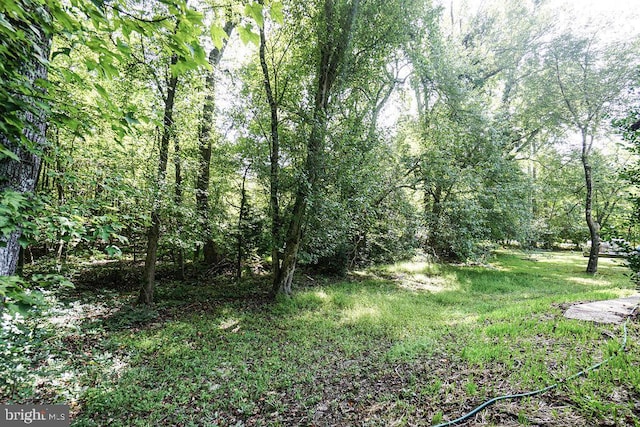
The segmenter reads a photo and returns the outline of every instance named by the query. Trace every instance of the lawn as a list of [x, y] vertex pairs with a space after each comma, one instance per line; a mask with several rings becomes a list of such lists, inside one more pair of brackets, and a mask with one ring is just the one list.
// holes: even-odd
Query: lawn
[[[623, 334], [621, 327], [564, 319], [562, 313], [570, 303], [621, 297], [635, 293], [619, 260], [602, 259], [596, 277], [583, 273], [587, 260], [577, 253], [501, 251], [486, 265], [438, 265], [418, 260], [353, 272], [342, 280], [300, 275], [296, 295], [273, 302], [266, 298], [268, 278], [253, 276], [236, 285], [228, 279], [203, 277], [185, 282], [166, 280], [159, 282], [155, 310], [132, 309], [135, 290], [128, 286], [78, 289], [48, 296], [54, 305], [37, 319], [22, 322], [23, 334], [3, 328], [3, 370], [9, 373], [0, 380], [0, 400], [4, 403], [70, 403], [75, 426], [354, 425], [431, 425], [457, 418], [493, 396], [543, 388], [608, 357], [618, 351]], [[624, 426], [640, 424], [640, 327], [635, 319], [629, 323], [627, 350], [599, 369], [539, 396], [500, 402], [472, 417], [466, 425]]]

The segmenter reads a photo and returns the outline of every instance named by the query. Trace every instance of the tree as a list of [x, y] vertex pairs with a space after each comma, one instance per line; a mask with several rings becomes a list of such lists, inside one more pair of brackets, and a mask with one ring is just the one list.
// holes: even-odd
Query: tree
[[274, 79], [275, 91], [272, 85], [272, 80], [267, 62], [267, 40], [264, 25], [259, 28], [260, 39], [259, 52], [259, 56], [260, 64], [263, 76], [263, 83], [270, 114], [269, 153], [270, 175], [269, 183], [270, 187], [269, 192], [269, 204], [271, 216], [271, 249], [272, 265], [273, 287], [278, 286], [277, 282], [280, 277], [281, 219], [279, 196], [280, 186], [280, 155], [279, 102], [276, 96], [278, 89], [278, 80]]
[[615, 107], [622, 102], [625, 89], [629, 88], [635, 71], [633, 64], [635, 60], [628, 46], [619, 44], [603, 45], [596, 36], [588, 37], [577, 36], [570, 33], [564, 34], [553, 42], [546, 57], [547, 77], [549, 86], [554, 91], [557, 102], [553, 107], [558, 113], [562, 123], [579, 133], [581, 152], [580, 157], [583, 169], [585, 186], [584, 215], [589, 232], [591, 242], [587, 272], [592, 274], [597, 273], [601, 225], [593, 214], [594, 180], [591, 160], [596, 139], [600, 137], [607, 118]]
[[[409, 2], [384, 4], [384, 14], [377, 3], [360, 4], [350, 44], [333, 87], [329, 89], [329, 105], [315, 107], [317, 99], [309, 99], [321, 89], [308, 90], [309, 85], [317, 85], [321, 75], [313, 61], [318, 61], [319, 50], [316, 42], [308, 43], [304, 36], [310, 25], [317, 25], [318, 18], [313, 10], [305, 10], [304, 18], [279, 26], [268, 21], [260, 36], [260, 75], [251, 74], [253, 80], [260, 79], [262, 94], [253, 89], [254, 103], [266, 107], [255, 113], [258, 117], [252, 130], [256, 139], [268, 147], [269, 170], [261, 173], [269, 187], [274, 294], [278, 292], [282, 278], [280, 271], [286, 251], [283, 240], [300, 206], [300, 182], [291, 186], [291, 178], [296, 179], [308, 187], [307, 204], [313, 205], [313, 215], [305, 215], [298, 248], [303, 262], [328, 264], [338, 260], [346, 267], [346, 252], [358, 252], [357, 248], [349, 249], [357, 235], [366, 230], [355, 225], [353, 221], [364, 221], [362, 210], [374, 214], [375, 209], [367, 205], [378, 197], [375, 180], [385, 174], [386, 169], [378, 162], [376, 170], [373, 162], [380, 161], [378, 147], [388, 141], [378, 137], [377, 117], [397, 83], [388, 63], [394, 56], [400, 43], [398, 39], [406, 36], [406, 24], [411, 18]], [[315, 179], [323, 183], [312, 190], [308, 180], [309, 143], [301, 147], [297, 140], [311, 136], [316, 139], [319, 127], [323, 129], [320, 169]], [[320, 27], [317, 38], [324, 43], [335, 43], [342, 29], [334, 28], [328, 34]], [[337, 2], [330, 7], [346, 15], [349, 4]], [[290, 13], [301, 7], [302, 3], [290, 3]], [[374, 34], [367, 30], [366, 25], [374, 25], [380, 30]], [[325, 124], [315, 125], [313, 117], [319, 117]], [[285, 204], [291, 197], [293, 206]], [[269, 11], [273, 18], [273, 6]], [[332, 103], [334, 98], [341, 102]]]
[[[0, 91], [0, 190], [6, 198], [9, 193], [20, 195], [28, 195], [34, 191], [38, 178], [42, 153], [46, 144], [47, 112], [49, 108], [45, 93], [45, 85], [48, 73], [47, 67], [52, 35], [53, 35], [52, 18], [46, 7], [37, 1], [25, 0], [4, 5], [0, 9], [0, 14], [4, 21], [0, 31], [4, 46], [0, 51], [0, 80], [2, 84]], [[0, 238], [0, 277], [15, 274], [20, 249], [21, 223], [19, 214], [14, 222], [4, 223]], [[23, 204], [26, 200], [23, 196], [13, 197], [14, 203]], [[18, 210], [24, 210], [24, 206], [17, 206]]]
[[[524, 60], [535, 48], [540, 29], [534, 25], [535, 8], [529, 10], [520, 2], [511, 2], [497, 10], [481, 11], [464, 25], [457, 20], [445, 36], [440, 11], [434, 9], [418, 26], [404, 49], [413, 69], [409, 79], [417, 107], [417, 117], [403, 129], [401, 136], [412, 149], [418, 167], [413, 172], [417, 187], [422, 193], [425, 249], [444, 259], [464, 259], [479, 255], [481, 241], [510, 240], [523, 238], [530, 215], [527, 211], [528, 203], [522, 203], [527, 187], [527, 182], [512, 155], [514, 133], [508, 121], [509, 106], [516, 84], [522, 77]], [[502, 31], [503, 27], [518, 28], [507, 35]]]
[[196, 202], [200, 220], [203, 225], [204, 242], [203, 251], [205, 264], [213, 264], [218, 256], [214, 242], [211, 236], [212, 232], [209, 222], [210, 199], [209, 194], [212, 146], [215, 106], [215, 87], [217, 68], [226, 47], [229, 38], [236, 24], [229, 16], [227, 21], [224, 25], [224, 38], [220, 41], [218, 46], [214, 46], [210, 51], [208, 57], [209, 68], [205, 77], [205, 98], [202, 108], [202, 114], [200, 119], [198, 140], [199, 144], [199, 168], [196, 187]]
[[[202, 15], [188, 8], [184, 2], [150, 4], [133, 14], [125, 9], [131, 5], [118, 3], [74, 2], [71, 6], [50, 0], [43, 4], [25, 0], [3, 6], [2, 13], [8, 20], [1, 27], [6, 34], [7, 46], [3, 46], [3, 84], [1, 92], [7, 113], [2, 115], [0, 161], [3, 179], [0, 184], [3, 194], [21, 194], [33, 191], [40, 172], [40, 161], [43, 153], [60, 148], [59, 143], [54, 147], [45, 140], [46, 112], [58, 135], [61, 129], [69, 129], [69, 135], [84, 137], [91, 133], [86, 130], [97, 123], [108, 128], [112, 136], [119, 142], [137, 121], [132, 111], [125, 112], [112, 100], [104, 82], [119, 75], [121, 65], [128, 64], [132, 56], [132, 39], [137, 35], [162, 41], [168, 49], [171, 60], [163, 94], [164, 110], [159, 162], [156, 178], [160, 183], [165, 181], [169, 143], [172, 135], [173, 111], [178, 75], [207, 63], [198, 41], [202, 26]], [[89, 77], [93, 79], [88, 86], [99, 95], [96, 109], [100, 109], [99, 118], [91, 126], [81, 123], [87, 116], [80, 112], [84, 106], [77, 98], [63, 106], [67, 96], [60, 96], [60, 102], [45, 88], [56, 94], [56, 84], [86, 84]], [[141, 292], [140, 302], [150, 303], [153, 295], [153, 280], [160, 225], [156, 198], [149, 233], [145, 273], [146, 285]], [[20, 231], [27, 224], [20, 212], [13, 213], [12, 223], [3, 225], [3, 237], [7, 234], [7, 245], [2, 246], [2, 273], [11, 274], [15, 269]], [[74, 57], [86, 63], [86, 75], [54, 64], [56, 57], [71, 57], [78, 52], [83, 54]], [[112, 238], [106, 227], [99, 230], [82, 226], [83, 232], [92, 232], [102, 240]], [[26, 203], [26, 197], [3, 198], [15, 206]], [[57, 185], [59, 204], [63, 204], [64, 187]], [[49, 45], [55, 36], [57, 49], [49, 56]], [[96, 218], [107, 218], [96, 210], [89, 209]], [[96, 196], [106, 187], [101, 184], [95, 187]], [[48, 81], [48, 72], [61, 80]], [[64, 170], [56, 164], [56, 173], [65, 174]], [[78, 234], [80, 239], [87, 239], [84, 235]]]
[[[580, 152], [575, 150], [562, 152], [559, 148], [547, 147], [539, 152], [535, 158], [538, 172], [535, 184], [535, 196], [537, 207], [535, 214], [536, 226], [534, 231], [536, 240], [551, 249], [556, 243], [571, 242], [577, 247], [589, 239], [589, 231], [582, 220], [583, 212], [585, 184]], [[622, 180], [620, 174], [628, 160], [619, 150], [613, 151], [612, 147], [608, 147], [607, 153], [594, 148], [591, 157], [592, 175], [595, 183], [593, 195], [593, 216], [600, 225], [603, 238], [629, 238], [624, 224], [629, 214], [629, 207], [624, 198], [627, 187]]]
[[[160, 237], [160, 197], [159, 193], [166, 187], [165, 183], [167, 170], [169, 143], [174, 132], [173, 114], [178, 78], [176, 72], [169, 71], [164, 90], [160, 87], [158, 88], [162, 93], [164, 108], [162, 122], [162, 133], [159, 150], [159, 159], [157, 171], [157, 188], [153, 203], [151, 215], [151, 223], [147, 233], [147, 245], [143, 281], [138, 299], [138, 303], [150, 305], [153, 301], [153, 297], [155, 281], [155, 273], [158, 245], [158, 241]], [[170, 66], [175, 66], [178, 61], [178, 55], [171, 55]]]
[[306, 210], [310, 195], [315, 191], [322, 166], [325, 135], [329, 119], [329, 106], [333, 89], [341, 72], [346, 64], [354, 29], [355, 21], [358, 15], [359, 0], [344, 1], [324, 0], [321, 5], [321, 10], [315, 35], [318, 46], [317, 61], [317, 70], [310, 121], [310, 130], [306, 145], [307, 153], [302, 176], [296, 192], [290, 221], [286, 234], [284, 252], [278, 276], [274, 282], [273, 293], [290, 294], [302, 235], [302, 229], [306, 216]]
[[[147, 244], [143, 282], [138, 299], [138, 303], [148, 305], [153, 303], [153, 296], [155, 284], [155, 272], [161, 221], [160, 215], [161, 195], [167, 188], [166, 181], [169, 150], [170, 141], [176, 132], [174, 122], [174, 108], [178, 83], [180, 74], [189, 69], [202, 64], [185, 64], [185, 58], [172, 48], [171, 39], [165, 44], [161, 43], [160, 56], [168, 50], [170, 58], [167, 68], [164, 70], [165, 78], [163, 83], [156, 69], [148, 63], [146, 67], [154, 77], [158, 91], [162, 99], [163, 111], [159, 149], [159, 156], [151, 215], [151, 223], [147, 232]], [[184, 40], [191, 44], [191, 49], [204, 63], [204, 52], [197, 40], [200, 34], [201, 26], [201, 16], [191, 13], [197, 17], [185, 22], [180, 16], [175, 17], [175, 26], [172, 30], [172, 34], [179, 35]], [[213, 93], [208, 93], [205, 99], [205, 115], [211, 113], [213, 109], [212, 101]], [[214, 48], [209, 58], [209, 62], [214, 58], [216, 66], [220, 49]], [[213, 90], [213, 80], [213, 76], [207, 76], [207, 88]], [[209, 140], [208, 150], [207, 167], [209, 166], [211, 151]], [[209, 122], [205, 132], [207, 136], [211, 126]], [[209, 175], [207, 169], [206, 174], [207, 186]], [[176, 168], [176, 178], [181, 178]], [[207, 215], [208, 206], [203, 214]], [[199, 135], [203, 135], [202, 128]], [[210, 116], [205, 117], [211, 121]]]

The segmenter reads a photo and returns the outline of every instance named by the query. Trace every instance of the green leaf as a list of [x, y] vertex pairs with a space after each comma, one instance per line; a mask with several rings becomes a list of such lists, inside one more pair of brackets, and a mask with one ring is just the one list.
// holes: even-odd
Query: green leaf
[[1, 26], [7, 29], [12, 33], [15, 33], [15, 28], [5, 19], [5, 15], [1, 13], [0, 14], [0, 26]]
[[140, 123], [138, 119], [136, 119], [133, 112], [130, 111], [126, 113], [124, 117], [125, 122], [129, 125], [135, 125]]
[[10, 150], [5, 147], [4, 145], [0, 144], [0, 160], [6, 159], [7, 158], [11, 159], [15, 161], [19, 161], [20, 160], [18, 156]]
[[185, 15], [188, 22], [197, 26], [201, 25], [203, 18], [203, 14], [199, 12], [189, 8], [187, 8], [185, 12]]
[[181, 75], [190, 70], [192, 68], [191, 67], [188, 62], [182, 59], [181, 59], [175, 64], [171, 64], [170, 68], [172, 75], [177, 76]]
[[18, 242], [20, 246], [24, 249], [26, 249], [29, 245], [31, 243], [30, 240], [23, 235], [22, 235], [18, 238]]
[[256, 22], [258, 26], [262, 28], [264, 26], [263, 9], [263, 5], [256, 3], [250, 3], [245, 6], [245, 15], [251, 18]]
[[94, 60], [90, 58], [89, 58], [85, 60], [85, 64], [87, 68], [88, 71], [92, 71], [98, 68], [98, 63]]
[[114, 245], [110, 245], [106, 247], [105, 250], [109, 256], [113, 257], [114, 256], [118, 257], [122, 255], [122, 251], [121, 250], [118, 246]]
[[101, 56], [100, 61], [100, 70], [102, 71], [103, 75], [109, 78], [116, 77], [117, 77], [119, 73], [117, 68], [113, 65], [111, 57]]
[[53, 53], [51, 58], [52, 60], [56, 58], [59, 55], [64, 55], [69, 56], [71, 51], [71, 49], [69, 48], [62, 48]]
[[271, 5], [269, 10], [269, 14], [272, 20], [278, 23], [279, 24], [283, 24], [284, 20], [283, 7], [283, 5], [281, 1], [274, 1]]
[[193, 61], [193, 69], [203, 65], [208, 64], [207, 58], [204, 50], [200, 44], [195, 42], [190, 45]]
[[103, 99], [110, 103], [110, 98], [105, 88], [99, 84], [95, 82], [94, 86], [97, 91]]
[[73, 71], [65, 69], [61, 69], [57, 70], [59, 71], [61, 75], [65, 82], [70, 83], [79, 83], [83, 82], [83, 77], [81, 76], [77, 73]]
[[80, 27], [79, 23], [68, 13], [62, 9], [58, 6], [50, 8], [50, 12], [55, 21], [63, 27], [63, 29], [71, 33], [76, 33]]
[[249, 23], [248, 25], [238, 27], [238, 33], [242, 42], [245, 44], [252, 43], [258, 47], [260, 40], [259, 34], [254, 33]]
[[228, 35], [226, 33], [223, 28], [216, 24], [212, 24], [210, 28], [210, 33], [212, 41], [215, 47], [219, 49], [223, 48], [224, 40], [228, 39]]
[[121, 40], [118, 40], [117, 45], [117, 47], [118, 51], [127, 56], [131, 55], [131, 49], [128, 44]]

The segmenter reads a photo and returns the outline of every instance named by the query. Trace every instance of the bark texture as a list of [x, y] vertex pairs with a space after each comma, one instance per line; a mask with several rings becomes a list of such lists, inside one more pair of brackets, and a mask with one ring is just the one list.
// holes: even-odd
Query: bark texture
[[[47, 117], [45, 111], [34, 102], [35, 97], [42, 96], [41, 92], [36, 85], [37, 79], [46, 80], [48, 76], [47, 66], [38, 56], [46, 59], [49, 55], [51, 36], [38, 22], [15, 22], [10, 19], [13, 26], [24, 29], [26, 36], [24, 42], [29, 44], [25, 50], [32, 56], [24, 63], [2, 64], [7, 68], [15, 65], [32, 93], [18, 96], [19, 100], [25, 104], [25, 108], [17, 113], [17, 117], [23, 125], [22, 135], [5, 135], [0, 133], [0, 144], [13, 153], [19, 160], [8, 158], [0, 159], [0, 193], [7, 191], [13, 191], [25, 194], [33, 192], [36, 187], [41, 162], [40, 155], [46, 144]], [[7, 236], [0, 237], [0, 276], [13, 275], [16, 271], [18, 263], [20, 248], [19, 239], [22, 231], [18, 229]], [[45, 23], [48, 17], [38, 16], [34, 11], [32, 17], [43, 19]], [[4, 116], [6, 106], [2, 105], [0, 110]]]

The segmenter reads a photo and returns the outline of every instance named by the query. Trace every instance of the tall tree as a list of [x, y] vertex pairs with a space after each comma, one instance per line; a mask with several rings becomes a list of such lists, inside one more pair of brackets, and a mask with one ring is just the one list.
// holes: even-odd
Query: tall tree
[[329, 120], [329, 105], [333, 89], [341, 72], [346, 64], [359, 7], [359, 0], [344, 1], [336, 0], [324, 0], [321, 5], [322, 9], [316, 32], [318, 50], [317, 57], [317, 70], [309, 135], [306, 144], [307, 152], [302, 176], [296, 192], [293, 208], [285, 239], [285, 246], [278, 277], [274, 280], [273, 293], [290, 294], [301, 241], [303, 224], [306, 218], [306, 210], [310, 195], [314, 192], [321, 172], [326, 131]]
[[208, 60], [210, 68], [207, 72], [205, 78], [205, 98], [202, 108], [202, 113], [199, 125], [198, 147], [200, 159], [196, 187], [196, 201], [198, 213], [203, 225], [203, 232], [205, 241], [203, 249], [205, 264], [213, 264], [218, 256], [215, 244], [212, 238], [212, 232], [209, 221], [210, 197], [210, 177], [213, 136], [212, 131], [214, 127], [215, 115], [215, 86], [217, 69], [227, 45], [228, 39], [237, 24], [229, 17], [223, 28], [225, 36], [218, 46], [212, 48], [208, 56]]
[[[180, 74], [191, 67], [187, 62], [186, 58], [182, 56], [180, 51], [176, 52], [170, 38], [164, 45], [162, 39], [160, 50], [165, 56], [169, 53], [170, 59], [164, 72], [165, 73], [164, 82], [158, 75], [155, 65], [147, 64], [146, 68], [154, 78], [159, 93], [162, 99], [163, 111], [162, 122], [160, 134], [158, 164], [154, 186], [151, 216], [151, 224], [147, 231], [147, 246], [143, 281], [138, 298], [138, 303], [147, 305], [152, 304], [155, 285], [155, 273], [161, 222], [161, 199], [167, 188], [166, 180], [170, 142], [175, 133], [174, 118], [174, 109], [179, 78]], [[201, 25], [200, 16], [194, 12], [198, 18], [194, 22], [184, 21], [180, 15], [174, 18], [175, 26], [171, 31], [176, 37], [185, 39], [192, 43], [192, 50], [204, 60], [204, 52], [197, 42]]]
[[[435, 9], [421, 20], [404, 50], [413, 68], [409, 80], [414, 91], [418, 115], [413, 126], [407, 126], [401, 136], [413, 145], [417, 166], [413, 172], [423, 193], [425, 238], [426, 249], [443, 258], [464, 258], [475, 256], [479, 247], [476, 243], [489, 239], [516, 239], [528, 217], [520, 200], [525, 184], [517, 164], [509, 157], [511, 130], [503, 121], [508, 117], [500, 110], [508, 110], [511, 89], [521, 74], [522, 59], [531, 53], [537, 34], [525, 12], [532, 12], [519, 2], [509, 2], [507, 7], [501, 3], [500, 10], [481, 10], [464, 25], [452, 16], [451, 36], [444, 34], [440, 11]], [[506, 26], [519, 29], [506, 35], [501, 30]]]
[[[157, 170], [155, 195], [151, 215], [151, 224], [147, 232], [147, 245], [143, 281], [138, 298], [138, 303], [150, 305], [153, 301], [153, 296], [155, 285], [155, 273], [161, 221], [160, 214], [160, 194], [166, 187], [165, 183], [167, 171], [168, 155], [169, 145], [174, 129], [173, 120], [175, 99], [178, 80], [178, 75], [169, 70], [169, 75], [167, 76], [165, 90], [160, 87], [158, 88], [162, 93], [164, 107], [162, 123], [162, 132], [159, 150], [159, 158]], [[175, 66], [178, 61], [178, 55], [172, 54], [170, 62], [170, 66]]]
[[557, 103], [555, 107], [562, 122], [572, 130], [579, 133], [580, 143], [580, 157], [584, 174], [585, 189], [584, 198], [584, 215], [591, 241], [587, 273], [597, 273], [601, 225], [593, 214], [594, 181], [591, 159], [594, 145], [608, 124], [606, 119], [617, 105], [624, 101], [623, 92], [630, 87], [635, 73], [635, 57], [627, 45], [619, 44], [604, 45], [595, 35], [590, 37], [578, 36], [568, 33], [555, 40], [548, 52], [546, 62], [548, 83], [555, 92]]
[[[278, 100], [276, 97], [278, 80], [274, 79], [273, 85], [267, 62], [267, 41], [264, 26], [261, 26], [259, 32], [260, 37], [259, 54], [260, 63], [263, 76], [263, 82], [270, 115], [269, 161], [270, 165], [270, 177], [269, 202], [271, 217], [271, 241], [272, 273], [274, 282], [274, 286], [278, 286], [277, 282], [280, 277], [281, 219], [279, 198], [280, 184], [280, 152], [279, 109]], [[272, 85], [276, 86], [275, 91]]]

